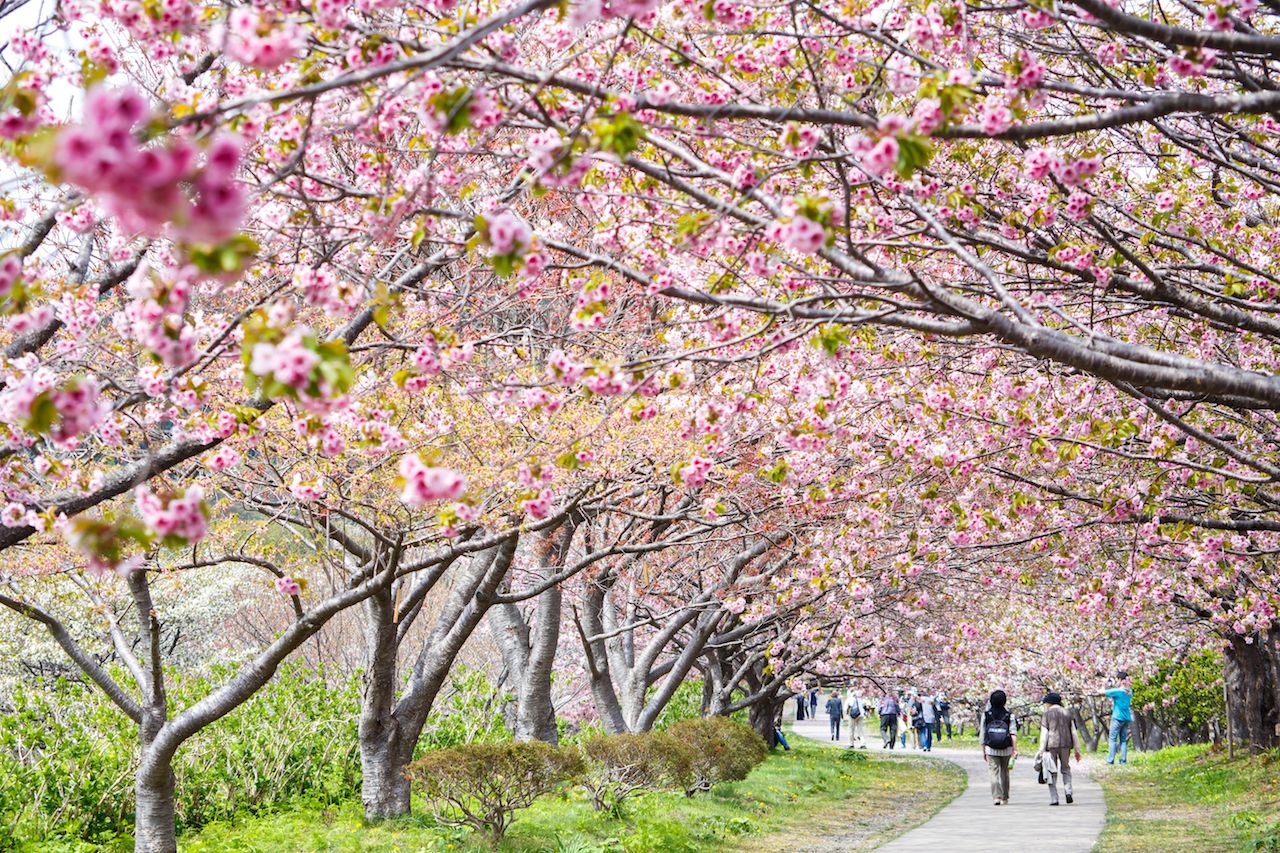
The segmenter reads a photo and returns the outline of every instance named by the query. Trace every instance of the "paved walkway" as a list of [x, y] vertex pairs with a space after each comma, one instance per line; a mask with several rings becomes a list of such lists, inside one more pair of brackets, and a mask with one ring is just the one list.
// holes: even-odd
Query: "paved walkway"
[[[1094, 848], [1105, 821], [1105, 806], [1100, 786], [1088, 776], [1091, 759], [1072, 765], [1074, 781], [1074, 804], [1049, 807], [1047, 786], [1038, 784], [1032, 765], [1035, 749], [1020, 753], [1011, 777], [1010, 803], [1005, 806], [992, 806], [987, 768], [979, 750], [938, 748], [928, 753], [908, 749], [894, 753], [950, 760], [969, 773], [968, 789], [928, 821], [878, 849], [878, 853], [918, 853], [941, 850], [951, 853], [1020, 853], [1041, 850], [1057, 853], [1087, 853]], [[817, 741], [830, 743], [826, 719], [795, 723], [797, 733]], [[880, 750], [877, 731], [868, 751]]]

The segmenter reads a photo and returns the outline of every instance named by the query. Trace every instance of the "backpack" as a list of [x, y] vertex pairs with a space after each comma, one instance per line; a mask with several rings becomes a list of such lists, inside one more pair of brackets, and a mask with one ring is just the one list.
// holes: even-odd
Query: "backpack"
[[862, 713], [861, 704], [859, 700], [853, 699], [848, 706], [848, 714], [851, 719], [857, 719], [861, 717]]
[[989, 713], [984, 724], [984, 731], [983, 744], [994, 749], [1006, 749], [1013, 746], [1010, 715], [1006, 712], [1001, 717]]

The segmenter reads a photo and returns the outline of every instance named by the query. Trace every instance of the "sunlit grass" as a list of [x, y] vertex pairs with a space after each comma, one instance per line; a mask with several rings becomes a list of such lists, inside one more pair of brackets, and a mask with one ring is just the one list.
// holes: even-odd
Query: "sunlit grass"
[[1190, 850], [1200, 853], [1260, 853], [1280, 850], [1280, 756], [1275, 752], [1258, 756], [1237, 755], [1234, 761], [1204, 745], [1167, 748], [1154, 753], [1129, 753], [1129, 765], [1109, 767], [1098, 775], [1104, 789], [1108, 810], [1107, 823], [1097, 850], [1101, 853]]

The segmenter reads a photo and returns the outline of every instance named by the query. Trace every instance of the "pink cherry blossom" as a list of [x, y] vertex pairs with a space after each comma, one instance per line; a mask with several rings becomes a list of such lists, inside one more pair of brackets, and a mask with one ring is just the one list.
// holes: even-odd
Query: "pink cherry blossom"
[[894, 137], [888, 136], [879, 140], [863, 158], [862, 163], [869, 173], [878, 176], [884, 176], [894, 168], [899, 154], [899, 144]]
[[456, 499], [461, 496], [466, 489], [466, 479], [455, 470], [425, 465], [417, 455], [407, 455], [400, 460], [399, 473], [404, 483], [400, 499], [408, 505], [414, 507], [421, 507], [430, 502]]

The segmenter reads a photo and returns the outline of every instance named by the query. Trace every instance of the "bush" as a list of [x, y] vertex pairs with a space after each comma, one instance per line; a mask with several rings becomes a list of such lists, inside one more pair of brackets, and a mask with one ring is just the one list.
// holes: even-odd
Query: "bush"
[[1154, 670], [1135, 680], [1133, 686], [1133, 708], [1144, 713], [1165, 731], [1167, 743], [1193, 740], [1208, 733], [1209, 722], [1225, 718], [1225, 708], [1222, 687], [1222, 654], [1214, 649], [1200, 651], [1181, 660], [1164, 660], [1157, 664]]
[[431, 809], [437, 822], [446, 826], [468, 826], [485, 835], [495, 844], [505, 835], [517, 810], [530, 806], [536, 798], [579, 776], [583, 769], [582, 756], [575, 750], [562, 750], [537, 741], [531, 742], [477, 743], [429, 752], [414, 761], [406, 771]]
[[691, 749], [670, 735], [661, 733], [641, 733], [637, 734], [595, 735], [587, 739], [581, 746], [586, 762], [582, 785], [589, 795], [596, 811], [606, 811], [620, 817], [622, 803], [631, 796], [675, 785], [682, 774], [682, 769], [692, 762]]
[[19, 686], [7, 697], [9, 707], [0, 712], [0, 849], [14, 849], [23, 844], [57, 836], [97, 844], [109, 844], [131, 828], [135, 738], [130, 721], [105, 699], [78, 684], [59, 680], [49, 689]]
[[700, 791], [706, 791], [721, 782], [742, 780], [768, 755], [768, 747], [755, 731], [748, 726], [722, 717], [682, 721], [669, 728], [669, 735], [687, 747], [683, 766], [677, 769], [676, 776], [688, 797]]
[[[352, 677], [332, 686], [313, 672], [285, 666], [266, 688], [231, 714], [190, 739], [174, 758], [174, 770], [178, 780], [176, 811], [180, 831], [245, 811], [259, 813], [287, 807], [291, 799], [302, 797], [330, 804], [357, 795], [360, 782], [356, 729], [360, 699], [358, 681]], [[133, 832], [133, 775], [137, 758], [136, 728], [99, 691], [75, 682], [60, 681], [19, 686], [7, 698], [9, 706], [0, 716], [0, 849], [40, 840], [67, 839], [105, 845]], [[207, 676], [168, 674], [172, 708], [184, 708], [235, 674], [232, 666], [211, 667]]]

